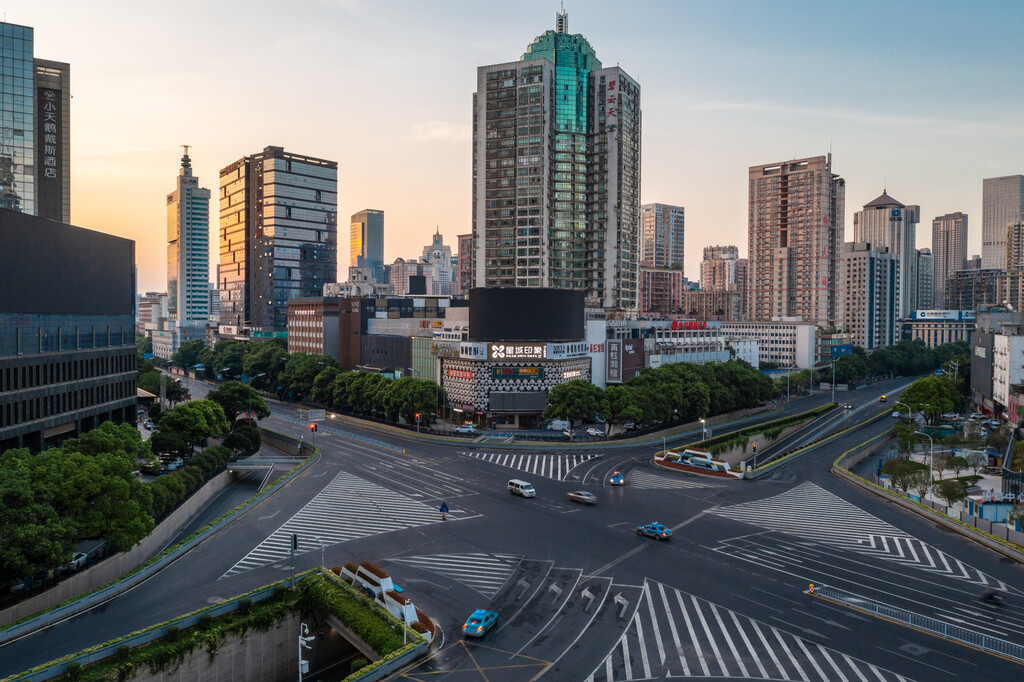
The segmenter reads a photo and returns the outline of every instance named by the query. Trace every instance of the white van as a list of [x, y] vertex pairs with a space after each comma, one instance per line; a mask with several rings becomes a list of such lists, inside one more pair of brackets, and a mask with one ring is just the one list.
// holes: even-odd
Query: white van
[[561, 431], [569, 430], [572, 424], [567, 420], [557, 420], [552, 420], [552, 421], [546, 425], [546, 429], [550, 430]]
[[531, 498], [536, 496], [536, 492], [533, 486], [529, 483], [522, 480], [514, 479], [508, 480], [508, 492], [511, 494], [517, 494], [526, 498]]

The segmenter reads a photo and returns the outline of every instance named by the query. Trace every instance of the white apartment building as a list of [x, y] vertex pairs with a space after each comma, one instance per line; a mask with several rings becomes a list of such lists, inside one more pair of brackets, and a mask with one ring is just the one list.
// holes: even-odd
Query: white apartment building
[[721, 333], [726, 337], [740, 339], [752, 339], [758, 342], [759, 363], [772, 363], [781, 367], [812, 368], [815, 362], [816, 344], [816, 325], [793, 318], [778, 318], [770, 321], [734, 322], [721, 322]]

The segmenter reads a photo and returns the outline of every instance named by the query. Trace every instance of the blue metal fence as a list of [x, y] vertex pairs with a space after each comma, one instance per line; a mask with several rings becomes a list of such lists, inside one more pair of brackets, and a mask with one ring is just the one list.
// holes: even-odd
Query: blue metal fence
[[985, 651], [1003, 656], [1024, 663], [1024, 646], [977, 632], [964, 627], [952, 624], [936, 619], [871, 601], [854, 595], [850, 595], [828, 587], [816, 587], [813, 592], [818, 596], [900, 623], [935, 634], [944, 638], [972, 646]]

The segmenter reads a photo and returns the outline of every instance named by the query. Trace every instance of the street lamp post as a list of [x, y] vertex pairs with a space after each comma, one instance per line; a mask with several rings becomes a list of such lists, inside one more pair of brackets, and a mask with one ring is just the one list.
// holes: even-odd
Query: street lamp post
[[266, 375], [266, 373], [261, 373], [257, 375], [249, 378], [248, 384], [249, 386], [248, 399], [248, 403], [247, 422], [249, 422], [251, 415], [251, 408], [252, 386], [252, 382], [257, 379]]
[[907, 414], [908, 418], [912, 418], [913, 411], [912, 413], [912, 411], [907, 404], [897, 400], [896, 402], [895, 400], [895, 405], [903, 405], [907, 410]]
[[915, 434], [926, 436], [930, 440], [929, 461], [929, 491], [934, 481], [933, 470], [933, 465], [934, 443], [932, 436], [926, 433], [919, 431], [915, 431]]
[[831, 393], [831, 402], [834, 403], [835, 401], [835, 359], [833, 355], [832, 362], [832, 370]]
[[700, 422], [702, 426], [702, 440], [706, 440], [706, 422], [705, 418], [700, 418]]

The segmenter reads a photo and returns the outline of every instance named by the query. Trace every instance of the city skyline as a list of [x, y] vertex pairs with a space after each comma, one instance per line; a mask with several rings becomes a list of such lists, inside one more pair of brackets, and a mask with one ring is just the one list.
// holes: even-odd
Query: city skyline
[[[189, 13], [110, 2], [96, 5], [16, 3], [6, 8], [6, 22], [34, 27], [35, 54], [72, 65], [72, 223], [136, 240], [140, 291], [165, 289], [165, 171], [188, 143], [198, 176], [210, 178], [239, 156], [272, 144], [339, 161], [339, 214], [376, 206], [390, 215], [384, 262], [402, 255], [401, 243], [423, 243], [437, 224], [450, 245], [471, 225], [471, 104], [477, 66], [515, 59], [535, 36], [554, 27], [557, 4], [540, 2], [488, 7], [485, 19], [472, 3], [312, 2], [285, 16], [268, 4], [251, 3], [245, 15], [220, 5]], [[933, 217], [962, 210], [980, 227], [982, 180], [1024, 171], [1024, 128], [1019, 126], [1020, 88], [1008, 87], [1004, 72], [1022, 56], [1012, 34], [1024, 11], [1010, 2], [965, 8], [952, 3], [869, 3], [848, 9], [793, 2], [776, 4], [645, 3], [609, 19], [612, 3], [569, 4], [570, 32], [585, 36], [605, 65], [620, 64], [641, 84], [643, 117], [641, 202], [676, 202], [687, 211], [686, 272], [697, 273], [703, 245], [735, 242], [746, 257], [746, 169], [754, 165], [833, 152], [834, 170], [847, 181], [846, 224], [852, 227], [852, 212], [886, 190], [922, 206], [916, 247], [931, 246], [930, 222]], [[288, 79], [297, 94], [252, 106], [235, 106], [275, 79]], [[238, 47], [248, 34], [272, 35], [269, 50], [253, 50], [248, 68], [239, 69]], [[970, 254], [981, 253], [981, 232], [975, 227], [967, 239]], [[159, 34], [133, 29], [142, 22], [163, 27]], [[350, 106], [353, 93], [369, 95], [361, 106]], [[175, 88], [188, 95], [167, 103]], [[784, 61], [762, 59], [765, 49]], [[420, 60], [432, 69], [408, 68]], [[877, 9], [890, 20], [879, 25]]]

